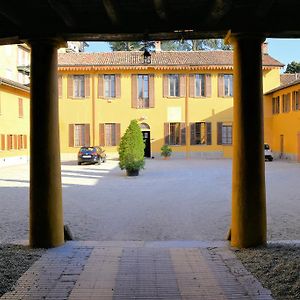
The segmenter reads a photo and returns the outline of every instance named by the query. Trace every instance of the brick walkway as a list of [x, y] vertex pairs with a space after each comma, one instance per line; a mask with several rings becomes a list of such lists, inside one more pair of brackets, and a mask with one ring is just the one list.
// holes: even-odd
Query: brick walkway
[[191, 241], [171, 242], [68, 242], [64, 246], [48, 250], [19, 280], [14, 291], [5, 294], [0, 298], [9, 300], [28, 299], [26, 300], [45, 299], [59, 300], [66, 299], [78, 300], [99, 299], [167, 299], [171, 300], [184, 299], [210, 299], [214, 300], [223, 299], [272, 299], [269, 290], [264, 289], [258, 281], [248, 272], [244, 268], [224, 242], [195, 242]]

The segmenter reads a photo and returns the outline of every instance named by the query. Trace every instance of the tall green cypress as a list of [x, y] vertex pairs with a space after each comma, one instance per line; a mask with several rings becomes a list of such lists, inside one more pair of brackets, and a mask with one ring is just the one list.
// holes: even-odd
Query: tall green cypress
[[145, 163], [144, 156], [144, 150], [145, 146], [142, 133], [137, 121], [133, 119], [130, 124], [125, 133], [121, 139], [119, 148], [118, 153], [119, 151], [119, 165], [122, 170], [125, 169], [130, 172], [131, 171], [137, 171], [143, 168]]

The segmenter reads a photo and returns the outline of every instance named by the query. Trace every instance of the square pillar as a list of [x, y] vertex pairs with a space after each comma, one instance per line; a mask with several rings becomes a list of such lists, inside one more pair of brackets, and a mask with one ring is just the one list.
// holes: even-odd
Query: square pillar
[[46, 248], [58, 246], [64, 243], [63, 218], [61, 177], [60, 147], [59, 132], [58, 97], [57, 62], [57, 56], [58, 42], [54, 40], [46, 40], [35, 40], [30, 42], [31, 48], [31, 94], [30, 117], [30, 234], [29, 241], [31, 247], [39, 247]]
[[263, 117], [262, 67], [262, 60], [261, 45], [263, 41], [262, 37], [243, 34], [234, 34], [229, 38], [234, 47], [234, 107], [233, 140], [233, 159], [232, 182], [232, 210], [231, 245], [240, 248], [244, 248], [262, 245], [266, 243], [266, 208], [264, 150]]

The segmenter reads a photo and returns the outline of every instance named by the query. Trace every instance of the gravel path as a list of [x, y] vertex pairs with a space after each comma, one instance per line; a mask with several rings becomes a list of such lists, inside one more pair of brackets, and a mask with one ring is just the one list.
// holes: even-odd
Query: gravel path
[[[84, 240], [223, 240], [230, 224], [231, 206], [231, 160], [196, 160], [172, 159], [168, 161], [158, 160], [147, 160], [145, 169], [137, 178], [128, 178], [118, 167], [118, 161], [109, 160], [106, 164], [77, 166], [75, 162], [64, 162], [62, 166], [64, 209], [65, 223], [69, 225], [76, 239]], [[267, 199], [268, 211], [268, 240], [300, 239], [300, 197], [298, 188], [300, 175], [300, 164], [274, 161], [266, 164]], [[0, 168], [0, 242], [8, 242], [12, 240], [28, 238], [28, 166], [22, 166]]]
[[29, 249], [28, 247], [17, 245], [0, 245], [0, 296], [7, 292], [13, 289], [14, 285], [18, 279], [35, 261], [41, 257], [45, 250], [39, 249]]
[[235, 253], [245, 266], [266, 288], [270, 289], [275, 299], [282, 300], [291, 300], [300, 299], [300, 244], [297, 245], [293, 244], [271, 244], [266, 248], [244, 249], [235, 251]]

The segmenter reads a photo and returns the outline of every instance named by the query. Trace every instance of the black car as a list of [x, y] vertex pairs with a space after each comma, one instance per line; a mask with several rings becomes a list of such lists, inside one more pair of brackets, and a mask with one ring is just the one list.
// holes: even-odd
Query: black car
[[81, 147], [78, 153], [78, 165], [82, 165], [80, 164], [85, 163], [101, 164], [101, 162], [106, 162], [106, 157], [105, 150], [98, 146], [91, 146], [89, 147]]

